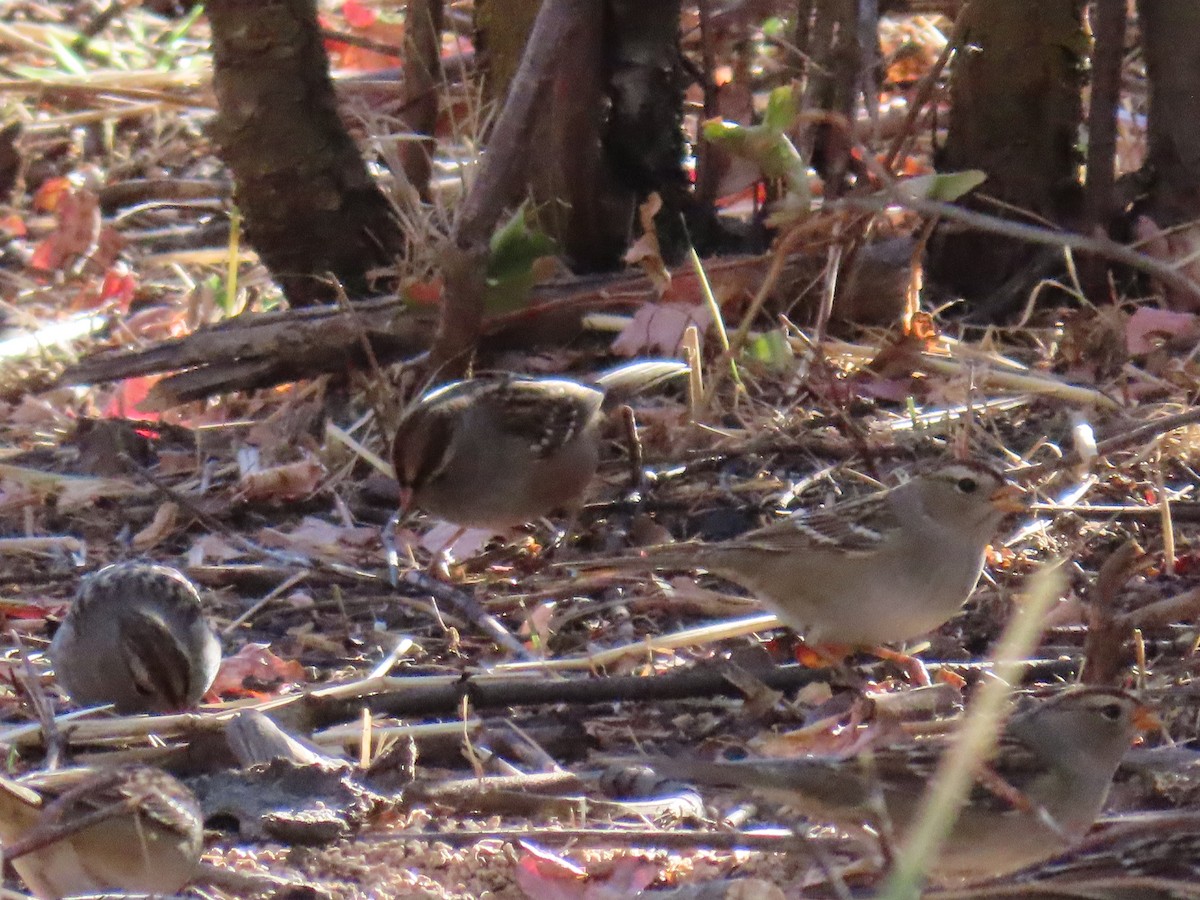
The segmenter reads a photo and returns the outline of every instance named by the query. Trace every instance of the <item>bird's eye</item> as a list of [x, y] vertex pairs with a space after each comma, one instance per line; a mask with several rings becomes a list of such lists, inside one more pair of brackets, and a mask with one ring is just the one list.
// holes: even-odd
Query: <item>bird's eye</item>
[[1111, 703], [1104, 706], [1100, 711], [1102, 716], [1109, 721], [1118, 721], [1122, 716], [1123, 711], [1121, 705], [1116, 703]]
[[975, 478], [968, 477], [963, 477], [957, 481], [957, 487], [963, 494], [971, 494], [975, 492], [979, 486]]

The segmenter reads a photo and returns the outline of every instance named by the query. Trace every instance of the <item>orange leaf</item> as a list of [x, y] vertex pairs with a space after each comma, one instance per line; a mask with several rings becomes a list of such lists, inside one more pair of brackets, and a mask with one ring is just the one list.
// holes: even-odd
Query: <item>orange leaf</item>
[[348, 24], [354, 29], [364, 29], [374, 24], [378, 19], [377, 13], [358, 0], [346, 0], [341, 9], [342, 14]]
[[8, 237], [12, 238], [19, 237], [25, 237], [27, 234], [27, 228], [23, 219], [17, 213], [11, 213], [0, 218], [0, 230], [4, 231]]
[[36, 210], [44, 212], [55, 212], [62, 197], [70, 191], [72, 185], [67, 177], [54, 177], [46, 180], [38, 188], [33, 198], [33, 205]]
[[239, 696], [252, 691], [260, 691], [265, 688], [279, 689], [288, 684], [305, 681], [303, 668], [296, 660], [285, 660], [272, 653], [267, 644], [251, 643], [246, 645], [234, 655], [223, 660], [217, 676], [210, 690], [210, 694]]

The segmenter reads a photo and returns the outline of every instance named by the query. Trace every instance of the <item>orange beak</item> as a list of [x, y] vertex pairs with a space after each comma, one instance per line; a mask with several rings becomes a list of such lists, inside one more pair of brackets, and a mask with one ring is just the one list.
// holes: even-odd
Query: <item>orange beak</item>
[[1144, 706], [1139, 706], [1134, 715], [1133, 722], [1139, 731], [1148, 732], [1161, 730], [1164, 726], [1163, 722], [1155, 712], [1148, 707]]
[[407, 513], [412, 502], [413, 494], [413, 489], [408, 486], [401, 486], [399, 492], [399, 509], [401, 516]]
[[989, 496], [989, 500], [997, 509], [1007, 513], [1019, 513], [1027, 510], [1027, 499], [1025, 494], [1018, 486], [1011, 484], [1004, 484]]

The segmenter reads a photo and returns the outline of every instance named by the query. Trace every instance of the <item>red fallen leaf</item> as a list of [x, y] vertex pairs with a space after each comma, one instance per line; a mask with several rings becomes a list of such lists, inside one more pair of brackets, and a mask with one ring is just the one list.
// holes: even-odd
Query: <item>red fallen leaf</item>
[[328, 52], [335, 57], [339, 68], [360, 71], [370, 71], [382, 68], [395, 67], [400, 61], [405, 32], [403, 23], [381, 20], [377, 12], [357, 0], [347, 0], [341, 10], [344, 21], [353, 33], [381, 44], [396, 47], [396, 53], [386, 53], [335, 40], [325, 42]]
[[123, 241], [114, 229], [102, 227], [99, 199], [93, 191], [81, 188], [61, 194], [55, 205], [56, 226], [54, 232], [38, 246], [30, 263], [32, 268], [44, 271], [61, 271], [77, 258], [90, 259], [98, 266], [105, 267], [114, 263]]
[[138, 281], [136, 277], [126, 264], [118, 262], [111, 267], [105, 274], [101, 289], [101, 297], [104, 302], [114, 302], [123, 310], [128, 310], [136, 292]]
[[51, 610], [65, 609], [65, 604], [55, 603], [45, 605], [37, 603], [21, 602], [15, 601], [0, 601], [0, 616], [8, 619], [19, 620], [37, 620], [46, 618]]
[[606, 871], [594, 874], [527, 841], [522, 841], [523, 854], [516, 867], [516, 881], [529, 900], [616, 900], [636, 896], [657, 879], [660, 871], [658, 865], [630, 856], [620, 858], [605, 866]]
[[377, 13], [358, 0], [346, 0], [341, 9], [342, 14], [348, 24], [353, 28], [364, 29], [374, 24], [378, 18]]
[[46, 272], [55, 271], [60, 268], [61, 258], [57, 243], [52, 236], [40, 242], [36, 247], [29, 261], [30, 268]]
[[435, 305], [441, 302], [444, 289], [444, 283], [440, 277], [426, 282], [415, 282], [404, 286], [404, 293], [405, 299], [418, 305]]
[[154, 409], [144, 411], [139, 408], [148, 396], [151, 389], [162, 376], [151, 375], [130, 378], [123, 381], [116, 387], [104, 409], [102, 415], [108, 418], [139, 418], [156, 420], [160, 417]]
[[137, 278], [124, 263], [117, 262], [107, 271], [99, 285], [91, 281], [72, 298], [69, 308], [75, 312], [95, 309], [111, 304], [124, 311], [128, 309], [134, 297], [138, 284]]
[[1182, 576], [1191, 575], [1200, 570], [1200, 555], [1195, 552], [1187, 552], [1176, 556], [1173, 566], [1174, 575]]
[[9, 238], [24, 237], [27, 235], [27, 228], [23, 219], [17, 213], [11, 213], [0, 218], [0, 230], [3, 230]]
[[44, 212], [55, 212], [61, 198], [71, 190], [70, 180], [64, 176], [47, 179], [39, 186], [33, 197], [33, 205], [36, 210]]
[[267, 644], [249, 643], [234, 655], [224, 659], [209, 694], [239, 696], [252, 692], [261, 692], [265, 689], [278, 693], [285, 685], [300, 683], [305, 680], [303, 668], [296, 660], [285, 660], [272, 653]]

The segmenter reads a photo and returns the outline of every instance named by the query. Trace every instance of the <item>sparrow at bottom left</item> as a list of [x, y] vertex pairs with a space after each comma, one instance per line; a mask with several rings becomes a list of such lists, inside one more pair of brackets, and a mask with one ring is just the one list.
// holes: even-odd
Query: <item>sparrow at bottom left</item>
[[130, 766], [121, 768], [61, 770], [24, 783], [0, 777], [0, 837], [5, 861], [10, 863], [38, 900], [105, 893], [174, 893], [195, 877], [203, 847], [203, 826], [200, 808], [192, 793], [172, 776], [149, 766]]

